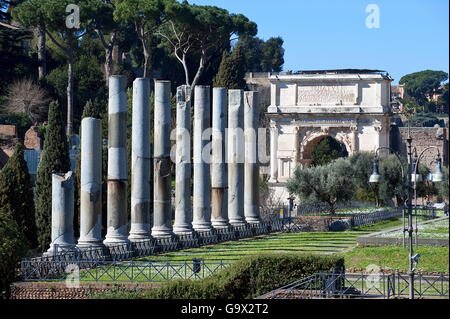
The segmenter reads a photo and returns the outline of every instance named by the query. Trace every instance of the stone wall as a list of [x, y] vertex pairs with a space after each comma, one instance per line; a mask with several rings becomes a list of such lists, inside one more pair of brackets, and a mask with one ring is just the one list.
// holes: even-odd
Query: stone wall
[[88, 283], [80, 283], [78, 288], [68, 288], [65, 283], [39, 282], [19, 282], [11, 284], [11, 299], [89, 299], [93, 293], [99, 293], [114, 289], [117, 287], [127, 289], [142, 289], [147, 290], [161, 285], [157, 283]]
[[14, 125], [0, 125], [0, 169], [4, 168], [3, 167], [12, 155], [13, 154], [15, 145], [20, 142], [17, 136], [17, 127]]
[[39, 135], [39, 131], [37, 126], [33, 126], [29, 128], [25, 134], [24, 139], [24, 147], [27, 149], [41, 150], [42, 148], [42, 140], [40, 136]]
[[14, 125], [7, 125], [1, 124], [0, 127], [0, 134], [10, 135], [16, 137], [17, 137], [17, 127]]
[[[411, 127], [410, 131], [412, 139], [412, 146], [416, 147], [418, 156], [427, 146], [437, 146], [441, 155], [443, 165], [448, 166], [449, 148], [449, 132], [448, 128], [434, 127]], [[392, 125], [390, 135], [390, 143], [392, 148], [400, 153], [400, 155], [405, 157], [407, 156], [406, 141], [408, 134], [408, 127], [397, 127], [396, 125]], [[435, 150], [431, 149], [424, 153], [420, 161], [422, 163], [431, 168], [433, 168], [437, 153]]]
[[259, 92], [259, 102], [261, 106], [266, 106], [270, 105], [270, 87], [271, 85], [269, 81], [269, 76], [278, 74], [279, 73], [261, 72], [250, 72], [245, 74], [245, 80], [247, 84], [249, 90]]

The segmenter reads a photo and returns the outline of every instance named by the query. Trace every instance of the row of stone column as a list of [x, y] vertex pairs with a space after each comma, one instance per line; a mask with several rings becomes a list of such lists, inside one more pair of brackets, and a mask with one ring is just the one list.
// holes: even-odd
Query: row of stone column
[[[100, 120], [92, 118], [83, 118], [81, 125], [81, 195], [80, 237], [77, 245], [82, 248], [123, 243], [156, 237], [163, 237], [193, 232], [208, 231], [214, 228], [225, 228], [259, 222], [259, 174], [257, 133], [259, 113], [257, 92], [245, 92], [241, 90], [227, 90], [223, 88], [213, 88], [212, 105], [212, 130], [210, 130], [211, 120], [210, 86], [196, 86], [194, 94], [194, 121], [191, 126], [191, 94], [189, 85], [177, 87], [176, 128], [176, 155], [175, 221], [172, 227], [171, 210], [171, 136], [170, 81], [155, 81], [154, 122], [154, 148], [150, 142], [150, 79], [138, 77], [133, 84], [131, 167], [131, 227], [128, 235], [126, 191], [127, 187], [126, 132], [127, 123], [126, 78], [122, 76], [110, 76], [109, 91], [107, 234], [104, 241], [101, 236], [101, 163], [102, 145]], [[53, 179], [52, 212], [52, 243], [64, 248], [74, 247], [73, 230], [73, 189], [72, 174], [63, 175], [54, 174]], [[190, 131], [193, 125], [193, 163], [191, 167]], [[191, 168], [193, 168], [193, 199], [191, 211]], [[210, 165], [207, 157], [212, 154]], [[151, 167], [153, 162], [153, 181]], [[228, 146], [224, 146], [227, 138]]]

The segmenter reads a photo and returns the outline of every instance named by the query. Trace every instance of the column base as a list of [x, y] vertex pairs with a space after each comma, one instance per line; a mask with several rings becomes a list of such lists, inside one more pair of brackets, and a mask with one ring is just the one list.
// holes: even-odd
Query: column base
[[232, 226], [236, 227], [243, 226], [244, 226], [248, 223], [244, 220], [230, 220], [231, 227]]
[[170, 228], [163, 226], [152, 227], [152, 231], [151, 233], [152, 237], [158, 238], [167, 237], [172, 237], [174, 234], [172, 230]]
[[102, 241], [97, 240], [93, 241], [86, 240], [82, 240], [81, 242], [80, 240], [76, 246], [76, 247], [80, 249], [97, 248], [103, 248], [105, 247]]
[[194, 230], [197, 231], [201, 232], [206, 231], [211, 231], [213, 229], [211, 223], [211, 222], [204, 221], [202, 222], [197, 222], [192, 224]]
[[107, 233], [103, 242], [106, 245], [114, 245], [125, 244], [129, 243], [127, 231], [127, 225], [123, 225], [119, 228], [109, 227]]
[[186, 234], [191, 233], [195, 232], [194, 231], [192, 227], [193, 226], [188, 224], [180, 225], [176, 225], [176, 223], [173, 227], [173, 232], [178, 235]]
[[[76, 245], [74, 244], [57, 244], [56, 253], [65, 252], [76, 251]], [[51, 244], [49, 249], [45, 252], [44, 251], [43, 256], [50, 256], [54, 255], [55, 251], [55, 248], [53, 244]]]
[[125, 244], [131, 243], [127, 237], [122, 237], [122, 236], [120, 237], [106, 237], [103, 243], [106, 246], [111, 246]]
[[217, 220], [213, 220], [211, 221], [212, 227], [217, 228], [228, 228], [230, 225], [228, 221], [228, 220], [223, 219], [219, 219]]
[[152, 237], [150, 232], [145, 232], [147, 233], [134, 233], [129, 235], [128, 240], [131, 242], [137, 242], [146, 240], [150, 240], [154, 237]]
[[260, 218], [250, 217], [248, 218], [246, 218], [246, 222], [250, 224], [257, 224], [261, 223], [261, 222]]
[[152, 239], [151, 232], [151, 225], [147, 223], [132, 223], [131, 226], [130, 232], [128, 238], [131, 241], [137, 241], [148, 240]]

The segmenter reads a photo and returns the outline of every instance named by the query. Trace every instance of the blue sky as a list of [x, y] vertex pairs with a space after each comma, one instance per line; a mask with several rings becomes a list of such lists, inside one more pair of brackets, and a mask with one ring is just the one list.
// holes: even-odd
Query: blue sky
[[[280, 36], [284, 39], [285, 61], [282, 71], [291, 70], [332, 69], [339, 68], [362, 68], [386, 70], [394, 79], [394, 85], [405, 74], [427, 69], [449, 71], [449, 0], [277, 0], [191, 0], [190, 3], [205, 5], [213, 5], [227, 9], [230, 13], [242, 13], [259, 26], [257, 36], [265, 40], [273, 36]], [[372, 12], [365, 12], [368, 4], [376, 4], [379, 9], [379, 28], [366, 28], [366, 19]]]

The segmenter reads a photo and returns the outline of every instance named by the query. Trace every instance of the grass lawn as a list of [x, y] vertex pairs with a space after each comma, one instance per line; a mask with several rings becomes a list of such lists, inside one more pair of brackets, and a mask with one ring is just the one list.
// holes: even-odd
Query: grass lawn
[[[355, 247], [354, 249], [343, 254], [345, 261], [346, 269], [353, 268], [365, 269], [372, 264], [378, 265], [381, 269], [392, 270], [400, 269], [399, 270], [407, 271], [409, 268], [408, 260], [409, 254], [408, 246], [404, 247], [400, 246], [372, 246], [368, 247]], [[430, 272], [449, 272], [449, 247], [436, 247], [420, 246], [416, 249], [414, 246], [414, 253], [419, 253], [420, 255], [419, 263], [415, 268], [418, 270]]]
[[200, 258], [206, 261], [219, 261], [221, 260], [225, 262], [237, 260], [244, 256], [262, 253], [284, 253], [288, 252], [297, 253], [308, 253], [329, 254], [341, 252], [350, 249], [356, 245], [356, 237], [373, 232], [400, 226], [402, 222], [400, 218], [395, 220], [388, 220], [372, 225], [363, 226], [350, 231], [340, 232], [314, 232], [292, 233], [276, 233], [235, 241], [226, 242], [217, 244], [167, 253], [159, 255], [146, 257], [140, 260], [165, 261], [178, 261], [191, 260], [195, 258]]
[[[191, 268], [182, 265], [186, 262], [190, 265], [193, 258], [198, 258], [212, 265], [208, 266], [212, 269], [218, 266], [217, 262], [231, 263], [245, 256], [266, 253], [287, 253], [342, 254], [345, 259], [346, 268], [360, 268], [364, 269], [370, 264], [376, 264], [383, 268], [399, 269], [404, 270], [408, 269], [407, 260], [408, 249], [401, 247], [357, 247], [356, 238], [361, 235], [401, 226], [402, 219], [383, 221], [373, 225], [362, 226], [349, 231], [341, 232], [314, 232], [292, 233], [276, 233], [245, 239], [178, 251], [142, 258], [138, 262], [143, 262], [142, 267], [138, 266], [133, 268], [134, 276], [127, 267], [127, 262], [123, 262], [123, 267], [119, 266], [114, 270], [115, 278], [127, 281], [129, 276], [134, 277], [137, 281], [141, 280], [146, 281], [146, 277], [154, 278], [154, 280], [165, 280], [174, 278], [186, 271], [191, 272]], [[422, 257], [418, 268], [428, 271], [437, 271], [448, 272], [448, 247], [445, 253], [442, 248], [420, 247], [418, 251]], [[113, 271], [107, 266], [101, 266], [96, 268], [97, 273], [82, 271], [82, 281], [90, 281], [97, 277], [101, 281], [108, 281], [112, 279], [109, 275]], [[144, 267], [145, 261], [160, 262], [160, 266], [156, 265], [150, 269]], [[166, 262], [170, 263], [170, 267], [163, 266]], [[209, 275], [205, 273], [199, 277], [203, 277]]]
[[[418, 226], [418, 238], [426, 238], [449, 239], [449, 219], [445, 219], [443, 220], [435, 221], [426, 223]], [[404, 235], [402, 230], [398, 230], [392, 232], [384, 233], [377, 236], [378, 237], [383, 237], [400, 238]]]

